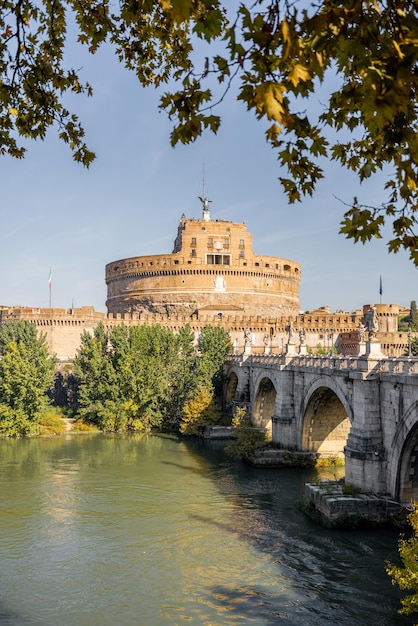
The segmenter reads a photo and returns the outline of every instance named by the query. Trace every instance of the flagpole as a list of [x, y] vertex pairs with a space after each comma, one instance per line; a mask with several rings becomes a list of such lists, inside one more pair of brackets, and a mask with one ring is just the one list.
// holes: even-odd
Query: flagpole
[[48, 280], [49, 288], [49, 308], [52, 309], [52, 273], [51, 268], [50, 268]]
[[380, 283], [379, 288], [380, 300], [380, 304], [382, 304], [382, 295], [383, 291], [382, 286], [382, 277], [380, 274]]

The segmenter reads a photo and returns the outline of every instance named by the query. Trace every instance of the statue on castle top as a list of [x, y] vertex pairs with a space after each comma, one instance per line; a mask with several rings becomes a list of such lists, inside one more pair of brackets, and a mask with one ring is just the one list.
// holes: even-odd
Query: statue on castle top
[[202, 204], [203, 219], [207, 222], [210, 218], [209, 207], [209, 202], [213, 202], [207, 198], [203, 195], [198, 197]]
[[264, 346], [267, 346], [269, 341], [269, 337], [268, 333], [265, 333], [263, 337], [263, 342]]
[[376, 307], [372, 306], [367, 312], [365, 322], [366, 320], [366, 327], [368, 331], [368, 336], [370, 340], [375, 337], [378, 331], [379, 327], [378, 317]]

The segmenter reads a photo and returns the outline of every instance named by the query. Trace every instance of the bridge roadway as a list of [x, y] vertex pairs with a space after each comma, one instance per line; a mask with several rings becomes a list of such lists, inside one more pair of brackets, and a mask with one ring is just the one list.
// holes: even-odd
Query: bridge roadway
[[366, 492], [389, 496], [400, 502], [418, 501], [418, 358], [404, 357], [386, 357], [380, 353], [380, 345], [369, 346], [363, 356], [354, 357], [310, 355], [306, 354], [260, 355], [242, 354], [231, 357], [225, 367], [227, 376], [226, 401], [247, 407], [254, 425], [271, 431], [272, 439], [284, 448], [303, 451], [314, 451], [320, 456], [339, 456], [345, 459], [345, 482]]

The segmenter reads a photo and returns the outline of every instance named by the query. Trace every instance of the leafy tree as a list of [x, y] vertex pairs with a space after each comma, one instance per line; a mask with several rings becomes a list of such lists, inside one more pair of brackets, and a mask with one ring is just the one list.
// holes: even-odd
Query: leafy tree
[[[410, 351], [412, 356], [418, 356], [418, 337], [414, 336], [416, 337], [411, 338], [410, 347]], [[408, 356], [409, 354], [409, 345], [405, 350], [404, 355]]]
[[179, 430], [179, 426], [183, 415], [184, 408], [188, 400], [195, 396], [198, 385], [198, 381], [195, 375], [197, 357], [194, 348], [194, 337], [189, 325], [181, 328], [175, 336], [177, 349], [177, 354], [171, 365], [172, 370], [171, 375], [171, 383], [162, 410], [164, 416], [163, 427], [168, 430]]
[[399, 318], [398, 327], [398, 331], [405, 332], [409, 330], [414, 331], [418, 331], [418, 313], [416, 303], [416, 301], [411, 301], [410, 307], [410, 311], [409, 315]]
[[48, 403], [47, 391], [52, 384], [54, 379], [55, 361], [49, 356], [44, 336], [38, 337], [36, 326], [27, 321], [9, 322], [0, 326], [0, 433], [9, 435], [27, 434], [37, 432], [39, 420]]
[[75, 359], [75, 372], [80, 377], [79, 392], [80, 415], [105, 430], [142, 430], [154, 427], [178, 428], [184, 404], [195, 390], [194, 376], [195, 358], [190, 330], [186, 328], [176, 335], [171, 330], [156, 326], [136, 326], [129, 328], [123, 325], [116, 326], [107, 333], [102, 325], [98, 325], [92, 337], [87, 333], [83, 334], [80, 348]]
[[109, 406], [115, 407], [120, 399], [120, 394], [117, 377], [109, 357], [109, 335], [101, 322], [94, 330], [93, 336], [86, 332], [82, 334], [79, 349], [74, 360], [74, 372], [79, 377], [78, 396], [78, 408], [81, 416], [104, 430], [115, 430], [126, 424], [127, 419], [125, 415], [116, 420], [109, 412]]
[[187, 402], [184, 407], [183, 414], [180, 425], [180, 433], [187, 435], [201, 435], [205, 427], [218, 423], [221, 416], [219, 411], [216, 407], [214, 402], [213, 395], [206, 387], [200, 387], [194, 397]]
[[230, 336], [223, 328], [207, 325], [202, 330], [199, 339], [199, 357], [197, 362], [196, 375], [202, 385], [219, 393], [222, 391], [222, 385], [224, 380], [223, 373], [223, 366], [226, 359], [231, 352], [231, 341]]
[[398, 585], [401, 590], [407, 590], [412, 592], [401, 600], [402, 607], [398, 613], [408, 615], [418, 612], [418, 504], [414, 502], [414, 509], [408, 517], [412, 531], [411, 537], [406, 538], [402, 534], [399, 544], [399, 554], [403, 563], [403, 567], [398, 566], [391, 563], [386, 563], [386, 570], [392, 580], [392, 584]]
[[[161, 96], [160, 106], [174, 121], [171, 144], [193, 142], [206, 128], [216, 133], [221, 121], [213, 106], [223, 101], [234, 80], [237, 84], [238, 98], [260, 120], [266, 122], [265, 135], [287, 173], [279, 178], [290, 202], [299, 201], [305, 194], [312, 195], [323, 174], [323, 159], [332, 159], [364, 181], [380, 170], [386, 174], [386, 199], [378, 208], [363, 205], [355, 197], [345, 213], [340, 232], [353, 240], [364, 242], [381, 235], [386, 222], [391, 222], [393, 234], [387, 245], [393, 253], [405, 247], [414, 263], [418, 264], [418, 237], [415, 233], [416, 224], [418, 156], [417, 107], [418, 13], [416, 3], [404, 0], [320, 0], [316, 3], [282, 0], [256, 0], [235, 5], [217, 0], [123, 0], [117, 4], [104, 0], [38, 0], [5, 0], [0, 7], [0, 151], [21, 158], [26, 150], [18, 142], [19, 137], [43, 139], [49, 126], [56, 124], [61, 139], [68, 143], [75, 159], [88, 166], [95, 157], [84, 142], [84, 131], [77, 118], [63, 105], [67, 92], [92, 94], [90, 84], [83, 83], [77, 71], [64, 65], [64, 49], [68, 41], [67, 21], [76, 22], [75, 39], [93, 54], [108, 41], [123, 64], [134, 72], [142, 85], [175, 85]], [[322, 92], [330, 82], [334, 85], [327, 94]], [[201, 42], [208, 44], [206, 55]]]

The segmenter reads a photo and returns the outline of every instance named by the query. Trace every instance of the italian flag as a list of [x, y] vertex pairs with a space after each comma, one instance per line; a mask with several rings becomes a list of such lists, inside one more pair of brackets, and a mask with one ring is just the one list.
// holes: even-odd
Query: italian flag
[[50, 268], [49, 273], [48, 280], [49, 288], [51, 288], [52, 284], [52, 272]]

